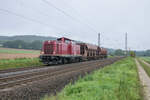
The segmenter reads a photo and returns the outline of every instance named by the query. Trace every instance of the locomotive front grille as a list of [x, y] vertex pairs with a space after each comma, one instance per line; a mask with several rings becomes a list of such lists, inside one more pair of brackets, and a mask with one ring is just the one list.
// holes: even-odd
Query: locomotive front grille
[[45, 45], [45, 52], [44, 50], [45, 54], [53, 54], [53, 44], [49, 44]]

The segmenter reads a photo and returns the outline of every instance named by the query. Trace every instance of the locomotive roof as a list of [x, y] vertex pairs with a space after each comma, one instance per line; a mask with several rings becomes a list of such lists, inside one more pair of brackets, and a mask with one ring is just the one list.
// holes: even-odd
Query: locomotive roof
[[65, 37], [61, 37], [61, 38], [56, 39], [58, 40], [62, 40], [60, 39], [64, 38], [65, 40], [74, 41], [70, 39]]

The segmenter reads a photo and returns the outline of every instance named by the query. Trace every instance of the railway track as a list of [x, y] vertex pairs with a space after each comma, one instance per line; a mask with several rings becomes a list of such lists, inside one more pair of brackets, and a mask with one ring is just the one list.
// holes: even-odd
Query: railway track
[[19, 74], [16, 75], [16, 74], [0, 78], [0, 89], [2, 89], [15, 86], [16, 85], [24, 84], [29, 82], [36, 81], [43, 79], [43, 78], [52, 77], [56, 75], [65, 73], [78, 70], [79, 66], [81, 71], [83, 69], [84, 69], [88, 68], [87, 69], [91, 67], [94, 63], [96, 65], [95, 67], [100, 65], [103, 61], [106, 62], [103, 60], [96, 60], [98, 61], [94, 61], [83, 63], [74, 64], [75, 66], [76, 67], [72, 66], [72, 64], [70, 65], [59, 67], [55, 69], [49, 68], [49, 69], [47, 68], [42, 70], [42, 69], [31, 72], [26, 72]]
[[97, 64], [101, 63], [98, 61], [96, 61], [96, 64], [94, 60], [94, 62], [91, 62], [87, 64], [89, 65], [85, 65], [75, 67], [67, 66], [68, 67], [53, 70], [49, 69], [51, 70], [44, 70], [44, 71], [42, 70], [34, 72], [21, 74], [17, 75], [11, 76], [0, 78], [0, 83], [1, 81], [0, 85], [0, 89], [3, 89], [8, 87], [12, 87], [16, 85], [23, 84], [28, 83], [26, 82], [31, 82], [36, 80], [36, 81], [41, 79], [54, 76], [58, 74], [67, 73], [67, 72], [76, 71], [78, 68], [79, 67], [82, 69], [85, 69], [90, 67], [94, 64], [98, 65]]
[[[36, 73], [37, 72], [41, 72], [46, 71], [44, 72], [49, 71], [53, 71], [63, 69], [68, 67], [77, 66], [83, 64], [90, 64], [92, 62], [96, 62], [94, 61], [89, 61], [87, 62], [73, 63], [72, 64], [58, 65], [45, 67], [44, 65], [44, 67], [32, 68], [25, 69], [23, 68], [24, 69], [14, 70], [16, 71], [12, 70], [14, 71], [0, 73], [0, 79], [5, 78], [3, 77], [8, 77], [20, 75], [25, 74], [30, 74], [34, 72]], [[104, 60], [100, 60], [101, 62]]]
[[[46, 68], [38, 68], [35, 70], [35, 69], [32, 69], [32, 71], [29, 72], [25, 70], [25, 71], [22, 71], [22, 73], [19, 73], [18, 72], [16, 73], [16, 72], [11, 72], [10, 76], [8, 72], [7, 75], [5, 75], [4, 76], [0, 78], [0, 94], [2, 94], [3, 97], [4, 95], [8, 95], [8, 93], [11, 93], [11, 96], [12, 94], [15, 94], [15, 95], [19, 93], [16, 93], [16, 94], [14, 93], [13, 92], [11, 93], [11, 92], [9, 92], [11, 90], [13, 91], [13, 88], [14, 90], [17, 91], [17, 90], [15, 90], [16, 89], [16, 87], [19, 87], [19, 88], [24, 87], [25, 84], [26, 84], [26, 86], [28, 86], [27, 84], [33, 84], [33, 87], [36, 86], [36, 83], [41, 84], [41, 87], [42, 87], [42, 82], [43, 82], [43, 85], [45, 87], [45, 85], [48, 85], [52, 87], [50, 88], [52, 93], [53, 92], [57, 90], [56, 88], [60, 89], [58, 87], [63, 87], [66, 84], [66, 82], [68, 83], [68, 81], [66, 80], [71, 79], [76, 76], [77, 77], [77, 76], [83, 75], [90, 72], [92, 72], [94, 70], [98, 69], [106, 65], [112, 64], [110, 64], [122, 58], [109, 58], [109, 59], [105, 59], [105, 60], [96, 60], [97, 61], [81, 62], [81, 63], [67, 64], [67, 65], [60, 65], [60, 66], [55, 66], [55, 68], [54, 67], [50, 67], [48, 68], [47, 66]], [[49, 83], [46, 83], [45, 80], [48, 80], [49, 81]], [[30, 97], [23, 100], [29, 99]], [[8, 93], [6, 91], [9, 90]], [[6, 94], [3, 91], [5, 91], [6, 92]], [[32, 98], [31, 100], [33, 99], [33, 100], [35, 100]], [[4, 94], [2, 94], [3, 92]], [[22, 100], [21, 98], [20, 100]], [[41, 93], [41, 92], [38, 92]], [[1, 95], [0, 96], [1, 97]]]
[[[60, 64], [47, 66], [41, 66], [35, 67], [37, 66], [32, 67], [28, 67], [18, 68], [6, 69], [0, 70], [0, 77], [1, 77], [6, 74], [9, 73], [16, 73], [14, 72], [18, 73], [17, 72], [19, 73], [23, 71], [27, 71], [30, 72], [30, 70], [34, 70], [41, 69], [46, 68], [44, 69], [51, 68], [55, 68], [61, 66], [61, 67], [64, 66], [68, 66], [69, 64], [69, 66], [73, 64], [79, 64], [77, 63], [72, 63], [68, 64], [62, 64], [64, 65]], [[86, 61], [84, 62], [79, 62], [82, 63], [87, 63], [92, 61]], [[104, 60], [103, 58], [102, 62]], [[109, 57], [108, 59], [110, 59]]]

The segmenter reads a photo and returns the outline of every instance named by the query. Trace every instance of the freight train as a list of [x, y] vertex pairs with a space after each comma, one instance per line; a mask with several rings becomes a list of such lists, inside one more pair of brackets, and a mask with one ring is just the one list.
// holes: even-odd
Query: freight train
[[107, 50], [105, 48], [101, 48], [98, 46], [86, 43], [78, 43], [70, 39], [63, 37], [61, 38], [56, 39], [58, 40], [53, 40], [45, 41], [43, 44], [42, 50], [41, 52], [40, 59], [43, 63], [48, 65], [53, 64], [64, 64], [68, 63], [77, 62], [83, 61], [90, 60], [102, 59], [107, 58]]

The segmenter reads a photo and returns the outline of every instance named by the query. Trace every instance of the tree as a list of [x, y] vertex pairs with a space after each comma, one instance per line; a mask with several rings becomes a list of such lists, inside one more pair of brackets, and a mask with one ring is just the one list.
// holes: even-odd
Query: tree
[[28, 49], [28, 43], [25, 42], [21, 40], [17, 40], [13, 41], [8, 41], [3, 44], [3, 47], [13, 48], [22, 49]]
[[131, 57], [135, 57], [136, 55], [134, 51], [130, 51], [130, 55]]
[[115, 55], [118, 56], [124, 56], [125, 55], [123, 50], [119, 49], [118, 48], [115, 52]]
[[42, 41], [37, 40], [35, 41], [34, 41], [31, 43], [30, 44], [31, 49], [40, 50], [42, 47]]
[[146, 50], [145, 54], [146, 56], [150, 56], [150, 50]]
[[42, 46], [42, 41], [37, 40], [30, 43], [31, 42], [25, 42], [21, 40], [17, 40], [13, 41], [8, 41], [4, 43], [3, 42], [3, 47], [11, 48], [24, 49], [31, 49], [40, 50]]

